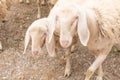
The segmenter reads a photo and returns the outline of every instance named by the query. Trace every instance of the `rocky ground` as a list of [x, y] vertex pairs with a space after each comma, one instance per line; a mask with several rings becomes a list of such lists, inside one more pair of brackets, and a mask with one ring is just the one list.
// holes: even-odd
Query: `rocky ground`
[[[0, 80], [84, 80], [85, 76], [85, 73], [90, 65], [94, 60], [95, 59], [93, 55], [88, 51], [86, 47], [84, 47], [81, 45], [76, 45], [76, 47], [74, 51], [71, 56], [71, 61], [72, 67], [71, 71], [72, 73], [70, 77], [64, 77], [64, 75], [65, 63], [60, 64], [59, 62], [49, 57], [45, 48], [44, 46], [43, 51], [44, 52], [36, 56], [31, 55], [30, 46], [29, 47], [26, 54], [22, 54], [24, 46], [24, 38], [26, 30], [31, 23], [35, 20], [36, 20], [37, 10], [37, 6], [35, 0], [33, 0], [29, 5], [25, 4], [26, 3], [21, 4], [16, 1], [12, 6], [11, 6], [9, 14], [6, 17], [6, 22], [1, 22], [0, 25], [0, 41], [1, 41], [3, 46], [3, 50], [1, 51], [0, 52]], [[115, 53], [111, 52], [106, 59], [103, 64], [104, 74], [104, 79], [102, 80], [120, 80], [120, 53]], [[44, 17], [48, 15], [49, 11], [47, 6], [43, 6], [42, 11], [42, 17]], [[96, 76], [97, 76], [97, 72], [92, 76], [91, 80], [95, 80]], [[60, 50], [58, 53], [61, 57], [64, 52]]]

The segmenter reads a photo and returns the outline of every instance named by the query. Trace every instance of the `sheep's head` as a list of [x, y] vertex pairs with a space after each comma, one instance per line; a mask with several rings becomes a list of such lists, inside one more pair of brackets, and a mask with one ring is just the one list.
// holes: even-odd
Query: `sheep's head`
[[33, 23], [28, 29], [26, 33], [25, 40], [25, 48], [24, 52], [25, 52], [28, 44], [31, 38], [32, 42], [32, 52], [34, 55], [38, 54], [45, 43], [45, 41], [47, 30], [47, 24], [46, 19], [39, 19], [41, 20], [37, 20], [34, 22]]
[[51, 21], [52, 27], [51, 29], [55, 27], [55, 28], [59, 28], [60, 30], [59, 29], [60, 33], [60, 43], [62, 47], [66, 48], [70, 46], [72, 42], [73, 37], [77, 31], [78, 17], [78, 10], [72, 5], [64, 5], [66, 6], [62, 6], [56, 9], [58, 10], [55, 12], [54, 18], [53, 16], [54, 22], [53, 24]]
[[79, 37], [82, 44], [85, 46], [87, 45], [89, 38], [89, 34], [90, 36], [87, 24], [86, 14], [85, 13], [81, 8], [81, 11], [79, 6], [75, 6], [78, 4], [75, 5], [65, 5], [64, 7], [64, 4], [61, 8], [61, 6], [54, 11], [55, 10], [51, 10], [53, 11], [53, 14], [52, 18], [53, 18], [51, 22], [52, 30], [50, 30], [51, 32], [55, 30], [55, 28], [59, 28], [60, 30], [59, 29], [60, 33], [59, 31], [60, 35], [60, 43], [62, 47], [66, 48], [70, 46], [72, 42], [73, 36], [76, 35], [74, 34], [78, 32]]
[[46, 32], [41, 30], [38, 26], [38, 29], [36, 25], [36, 27], [30, 31], [30, 34], [32, 42], [32, 53], [36, 55], [37, 54], [39, 53], [44, 44], [45, 44]]
[[76, 12], [79, 12], [72, 7], [67, 7], [65, 8], [64, 8], [60, 10], [59, 11], [56, 17], [56, 22], [58, 26], [59, 28], [60, 26], [60, 43], [62, 47], [66, 48], [70, 46], [72, 42], [73, 37], [76, 32], [76, 30], [77, 26], [76, 28], [78, 21], [78, 16], [77, 15], [78, 13]]

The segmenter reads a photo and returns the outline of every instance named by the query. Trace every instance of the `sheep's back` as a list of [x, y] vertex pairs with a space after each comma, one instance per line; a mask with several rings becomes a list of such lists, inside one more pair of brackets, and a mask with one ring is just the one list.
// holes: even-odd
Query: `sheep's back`
[[95, 12], [97, 20], [98, 26], [99, 27], [101, 36], [105, 37], [109, 37], [111, 39], [115, 39], [115, 41], [118, 40], [118, 39], [120, 35], [120, 0], [93, 0], [94, 2], [94, 4], [92, 8]]

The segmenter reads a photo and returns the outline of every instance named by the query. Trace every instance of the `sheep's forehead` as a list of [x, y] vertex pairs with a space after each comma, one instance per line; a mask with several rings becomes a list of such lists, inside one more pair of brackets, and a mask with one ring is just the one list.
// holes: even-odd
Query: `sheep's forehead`
[[39, 21], [39, 23], [35, 23], [31, 25], [29, 30], [31, 31], [29, 32], [39, 32], [40, 31], [44, 32], [48, 29], [47, 28], [45, 24], [41, 24]]
[[43, 31], [43, 25], [42, 27], [38, 26], [34, 26], [34, 27], [30, 29], [30, 32], [33, 33], [37, 33], [42, 34], [40, 33], [45, 33], [44, 29]]
[[67, 18], [65, 19], [74, 18], [76, 16], [77, 16], [78, 13], [76, 9], [71, 7], [65, 7], [61, 9], [60, 9], [58, 13], [58, 17], [61, 18]]

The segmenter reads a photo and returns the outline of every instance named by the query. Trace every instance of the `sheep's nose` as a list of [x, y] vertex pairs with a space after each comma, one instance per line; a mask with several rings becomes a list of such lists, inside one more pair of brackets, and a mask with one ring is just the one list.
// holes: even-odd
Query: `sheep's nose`
[[40, 52], [36, 51], [31, 52], [35, 55], [36, 55]]
[[67, 47], [69, 42], [70, 41], [64, 40], [60, 41], [62, 42], [62, 46], [65, 47]]

